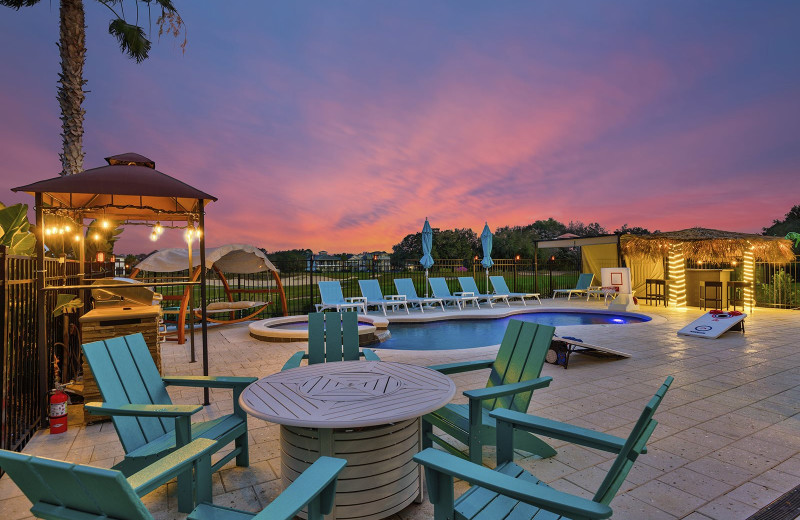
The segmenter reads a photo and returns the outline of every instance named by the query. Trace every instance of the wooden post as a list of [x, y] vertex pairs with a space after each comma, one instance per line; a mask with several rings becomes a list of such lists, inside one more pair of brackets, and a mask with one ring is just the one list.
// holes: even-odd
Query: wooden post
[[38, 367], [39, 371], [38, 378], [39, 390], [38, 394], [39, 398], [37, 405], [41, 414], [40, 426], [45, 426], [47, 419], [47, 410], [49, 390], [48, 378], [49, 364], [47, 343], [46, 310], [46, 297], [44, 289], [46, 278], [44, 252], [44, 221], [42, 193], [36, 192], [35, 197], [36, 231], [36, 281], [37, 305], [36, 309], [37, 323], [37, 335]]
[[[200, 234], [199, 244], [200, 256], [200, 279], [201, 283], [200, 292], [201, 297], [202, 337], [203, 371], [203, 375], [209, 375], [208, 360], [207, 315], [206, 274], [205, 264], [206, 260], [205, 243], [204, 214], [204, 199], [198, 199], [199, 228]], [[209, 396], [209, 390], [207, 386], [204, 389], [204, 406], [210, 405]]]

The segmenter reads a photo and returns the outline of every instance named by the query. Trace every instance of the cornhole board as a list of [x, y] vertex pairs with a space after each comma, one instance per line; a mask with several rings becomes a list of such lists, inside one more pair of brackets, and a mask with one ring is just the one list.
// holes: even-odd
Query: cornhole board
[[712, 314], [711, 311], [701, 316], [677, 332], [678, 335], [684, 335], [712, 339], [716, 339], [729, 330], [740, 330], [744, 333], [744, 320], [748, 315], [744, 313], [733, 315], [725, 312]]
[[545, 358], [546, 362], [562, 366], [567, 369], [571, 353], [576, 352], [592, 355], [625, 358], [630, 358], [631, 354], [613, 349], [584, 342], [576, 338], [554, 336]]

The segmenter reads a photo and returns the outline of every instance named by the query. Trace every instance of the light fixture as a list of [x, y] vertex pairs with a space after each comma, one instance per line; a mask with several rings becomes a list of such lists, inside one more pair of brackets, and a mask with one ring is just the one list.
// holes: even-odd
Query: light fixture
[[153, 229], [153, 233], [159, 235], [164, 232], [162, 231], [164, 230], [160, 222], [157, 222]]
[[159, 237], [158, 232], [157, 234], [155, 230], [153, 230], [150, 235], [150, 239], [151, 241], [155, 241], [158, 240]]
[[104, 262], [105, 258], [105, 256], [104, 252], [100, 251], [98, 251], [96, 255], [96, 260], [99, 264], [100, 263]]
[[515, 260], [518, 260], [516, 261], [520, 260], [520, 255], [516, 255]]
[[64, 231], [67, 232], [71, 232], [71, 226], [69, 225], [65, 225], [64, 227]]
[[109, 226], [109, 222], [105, 219], [101, 221], [101, 226], [103, 229], [107, 229]]
[[74, 235], [73, 237], [73, 241], [78, 242], [80, 240], [80, 236], [78, 235]]
[[100, 240], [100, 236], [99, 233], [94, 233], [93, 238], [95, 241], [99, 241]]

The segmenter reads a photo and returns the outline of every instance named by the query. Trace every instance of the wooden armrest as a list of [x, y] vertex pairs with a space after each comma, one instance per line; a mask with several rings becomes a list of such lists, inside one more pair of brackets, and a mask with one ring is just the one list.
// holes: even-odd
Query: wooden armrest
[[512, 424], [514, 428], [592, 448], [614, 453], [619, 453], [627, 440], [612, 435], [565, 423], [505, 409], [497, 409], [489, 413], [499, 422], [504, 422]]
[[196, 387], [219, 388], [234, 388], [246, 386], [258, 380], [258, 378], [252, 377], [218, 376], [170, 376], [161, 378], [166, 385]]
[[549, 386], [552, 381], [552, 377], [547, 376], [531, 380], [473, 390], [464, 391], [463, 395], [467, 396], [470, 400], [485, 400], [537, 389]]
[[210, 439], [196, 439], [190, 443], [162, 457], [157, 461], [130, 476], [127, 479], [138, 496], [144, 496], [172, 479], [187, 469], [196, 461], [205, 456], [210, 457], [215, 450], [216, 442]]
[[472, 361], [435, 365], [427, 367], [427, 368], [438, 371], [444, 374], [451, 374], [489, 368], [494, 362], [494, 360], [481, 360], [479, 361]]
[[544, 485], [536, 485], [498, 472], [436, 449], [429, 448], [413, 456], [414, 460], [425, 466], [430, 497], [435, 506], [440, 502], [447, 504], [453, 497], [442, 497], [439, 489], [446, 489], [450, 486], [439, 486], [440, 478], [457, 478], [509, 497], [541, 508], [559, 515], [572, 518], [582, 518], [603, 519], [611, 516], [612, 511], [609, 506], [580, 497], [556, 490]]
[[128, 416], [153, 417], [188, 417], [204, 408], [200, 405], [187, 405], [135, 404], [113, 405], [102, 402], [89, 402], [84, 405], [84, 409], [95, 415]]

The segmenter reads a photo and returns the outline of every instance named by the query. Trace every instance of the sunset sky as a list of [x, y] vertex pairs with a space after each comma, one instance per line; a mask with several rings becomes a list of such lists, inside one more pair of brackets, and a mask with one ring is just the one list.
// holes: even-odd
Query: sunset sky
[[[625, 223], [666, 231], [696, 226], [757, 233], [800, 201], [800, 1], [675, 1], [401, 1], [175, 2], [187, 25], [188, 45], [184, 54], [171, 36], [153, 44], [150, 60], [138, 65], [124, 56], [107, 32], [110, 13], [99, 3], [87, 0], [86, 169], [102, 165], [105, 156], [134, 151], [154, 160], [158, 169], [220, 198], [207, 209], [208, 245], [245, 241], [272, 251], [296, 247], [335, 252], [386, 249], [422, 227], [426, 215], [439, 228], [519, 225], [542, 219], [596, 221], [611, 231]], [[0, 6], [0, 202], [34, 204], [31, 196], [9, 192], [10, 188], [57, 175], [60, 170], [59, 110], [55, 98], [58, 69], [58, 1], [16, 11]], [[125, 230], [117, 252], [142, 252], [179, 243], [178, 232], [151, 245], [141, 228]]]

